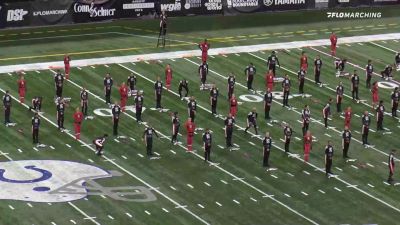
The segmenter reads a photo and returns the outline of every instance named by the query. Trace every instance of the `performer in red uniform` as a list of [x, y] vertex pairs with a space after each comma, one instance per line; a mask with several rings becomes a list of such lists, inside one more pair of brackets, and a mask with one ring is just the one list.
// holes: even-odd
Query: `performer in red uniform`
[[372, 86], [371, 93], [372, 91], [372, 108], [375, 109], [379, 102], [378, 86], [378, 82], [375, 81]]
[[205, 42], [200, 43], [199, 46], [199, 47], [202, 52], [202, 62], [206, 62], [207, 61], [208, 53], [209, 48], [210, 50], [210, 45], [207, 40], [206, 38], [204, 41]]
[[187, 151], [191, 152], [192, 150], [193, 139], [194, 135], [195, 127], [194, 121], [193, 123], [191, 119], [190, 116], [185, 124], [185, 126], [187, 133]]
[[64, 57], [65, 74], [66, 79], [69, 79], [70, 71], [70, 63], [71, 59], [69, 55], [66, 54]]
[[25, 82], [24, 77], [25, 76], [21, 75], [19, 80], [17, 81], [18, 85], [18, 89], [19, 95], [20, 103], [24, 103], [26, 90], [26, 80]]
[[166, 82], [166, 87], [169, 92], [170, 88], [170, 87], [172, 79], [172, 74], [173, 72], [171, 67], [170, 64], [167, 64], [166, 68], [165, 69], [165, 77], [166, 81], [165, 84]]
[[84, 117], [83, 113], [81, 111], [78, 106], [78, 108], [76, 108], [76, 112], [73, 115], [74, 121], [75, 137], [76, 140], [80, 140], [81, 124]]
[[306, 72], [307, 72], [308, 66], [308, 60], [306, 55], [304, 51], [303, 51], [300, 58], [300, 69], [302, 69]]
[[268, 90], [273, 91], [274, 81], [274, 75], [272, 70], [269, 70], [265, 77], [266, 83], [266, 89], [270, 89]]
[[350, 129], [351, 118], [352, 116], [352, 111], [351, 107], [349, 107], [345, 110], [344, 114], [345, 120], [344, 118], [345, 123], [345, 127], [348, 127]]
[[304, 137], [304, 161], [307, 162], [309, 161], [309, 155], [312, 148], [312, 136], [310, 132], [311, 131], [307, 131]]
[[232, 97], [230, 99], [230, 114], [231, 114], [233, 118], [235, 118], [237, 113], [237, 107], [238, 103], [236, 98], [234, 93], [233, 95], [232, 93]]
[[127, 99], [128, 99], [128, 88], [125, 83], [126, 82], [123, 82], [120, 87], [119, 90], [121, 100], [120, 101], [120, 105], [123, 113], [125, 111]]
[[330, 36], [331, 48], [331, 55], [336, 56], [336, 51], [337, 37], [335, 33], [333, 31]]

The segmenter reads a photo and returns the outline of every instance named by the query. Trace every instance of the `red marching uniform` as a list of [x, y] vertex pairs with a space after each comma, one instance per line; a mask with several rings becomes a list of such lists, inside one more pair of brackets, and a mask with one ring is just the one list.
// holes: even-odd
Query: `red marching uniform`
[[331, 48], [331, 53], [334, 57], [336, 55], [336, 51], [337, 37], [336, 35], [332, 33], [330, 36]]
[[70, 63], [71, 59], [67, 54], [64, 58], [65, 75], [65, 78], [68, 79], [69, 79], [70, 69]]
[[120, 105], [123, 113], [125, 111], [128, 95], [128, 89], [126, 85], [124, 84], [119, 88], [120, 98], [121, 96]]
[[378, 104], [379, 100], [378, 87], [378, 83], [375, 83], [373, 86], [371, 92], [372, 90], [372, 101], [374, 104]]
[[199, 44], [199, 48], [201, 49], [202, 53], [202, 62], [206, 62], [207, 60], [208, 55], [208, 51], [210, 47], [210, 44], [207, 42], [205, 41]]
[[24, 103], [26, 90], [26, 81], [23, 79], [19, 79], [17, 83], [18, 83], [18, 88], [20, 103]]
[[171, 80], [172, 82], [172, 68], [171, 70], [170, 66], [167, 66], [165, 70], [165, 72], [166, 86], [167, 90], [170, 90]]
[[187, 151], [192, 151], [193, 138], [195, 129], [195, 125], [194, 122], [190, 121], [191, 122], [187, 121], [185, 124], [185, 126], [187, 133]]
[[267, 73], [265, 77], [266, 82], [266, 86], [267, 90], [269, 88], [271, 92], [273, 91], [274, 81], [274, 75], [272, 71], [268, 73]]
[[352, 115], [352, 111], [348, 109], [344, 112], [344, 114], [345, 120], [344, 118], [345, 123], [345, 127], [348, 127], [350, 130], [350, 124]]
[[302, 69], [307, 72], [308, 66], [308, 60], [306, 55], [302, 55], [300, 58], [300, 69]]
[[307, 135], [307, 133], [304, 137], [304, 159], [307, 163], [309, 160], [309, 155], [312, 148], [312, 135]]
[[76, 111], [78, 112], [75, 112], [73, 116], [74, 120], [74, 122], [75, 136], [76, 140], [80, 140], [81, 124], [84, 117], [83, 113], [80, 111]]
[[232, 96], [230, 100], [230, 112], [233, 118], [235, 118], [237, 113], [237, 107], [238, 103], [236, 97]]

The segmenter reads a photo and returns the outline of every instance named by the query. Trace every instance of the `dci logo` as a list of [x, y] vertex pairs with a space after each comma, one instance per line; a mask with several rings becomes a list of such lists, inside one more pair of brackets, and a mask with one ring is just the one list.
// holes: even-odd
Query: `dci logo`
[[24, 20], [24, 16], [28, 14], [28, 11], [26, 11], [23, 9], [14, 9], [12, 10], [8, 10], [7, 15], [7, 20], [8, 22], [17, 21], [22, 21]]
[[267, 6], [271, 6], [273, 4], [273, 0], [264, 0], [264, 5]]

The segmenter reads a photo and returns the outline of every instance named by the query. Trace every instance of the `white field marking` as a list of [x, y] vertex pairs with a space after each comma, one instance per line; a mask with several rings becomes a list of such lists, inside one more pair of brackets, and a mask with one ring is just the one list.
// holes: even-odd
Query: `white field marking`
[[47, 204], [51, 206], [52, 205], [50, 202]]
[[338, 169], [336, 170], [343, 171], [341, 168], [337, 167], [334, 168]]
[[369, 163], [367, 163], [365, 164], [371, 167], [374, 168], [375, 166]]
[[170, 186], [170, 188], [176, 191], [176, 188], [172, 186]]
[[[247, 182], [243, 180], [239, 180], [240, 182], [258, 192], [269, 198], [287, 209], [297, 215], [308, 221], [313, 224], [318, 224], [318, 223], [297, 211], [280, 201], [276, 199], [273, 195], [269, 195], [263, 191], [259, 189]], [[117, 64], [120, 66], [132, 72], [146, 80], [154, 84], [154, 81], [151, 80], [145, 76], [121, 64]], [[218, 165], [212, 165], [214, 166], [225, 173], [233, 177], [234, 178], [238, 178], [237, 176], [230, 172], [224, 169]], [[189, 152], [196, 156], [200, 159], [203, 160], [203, 156], [202, 156], [195, 152]], [[200, 105], [198, 105], [198, 107], [210, 113], [211, 113], [211, 111], [204, 107]], [[176, 92], [170, 91], [173, 95], [180, 96]], [[186, 58], [184, 59], [197, 65], [196, 63]], [[184, 149], [186, 149], [186, 147], [182, 145], [178, 145]], [[282, 151], [284, 151], [283, 149], [277, 146], [274, 147], [276, 147]], [[234, 125], [239, 128], [244, 129], [244, 128], [237, 125]], [[261, 139], [261, 136], [256, 138]], [[244, 87], [247, 89], [247, 87], [243, 86]], [[211, 72], [215, 72], [213, 71], [211, 70]], [[103, 98], [102, 101], [104, 102]]]
[[284, 194], [284, 195], [290, 198], [292, 197], [288, 194], [286, 193], [285, 193]]
[[53, 151], [55, 148], [55, 147], [51, 145], [49, 146]]
[[365, 44], [361, 43], [356, 43], [359, 45], [363, 46]]
[[[130, 176], [134, 178], [145, 185], [150, 188], [154, 187], [148, 183], [137, 176], [114, 161], [110, 161], [111, 165], [112, 164]], [[198, 220], [205, 224], [209, 225], [209, 223], [188, 209], [184, 208], [183, 209], [184, 211], [191, 215]], [[156, 189], [154, 191], [158, 193], [158, 194], [162, 196], [175, 205], [180, 205], [179, 203], [162, 192]], [[59, 127], [55, 123], [46, 117], [42, 115], [40, 115], [42, 118], [51, 124], [55, 127]], [[86, 144], [86, 147], [92, 151], [93, 152], [97, 151], [82, 140], [77, 140], [82, 144]], [[72, 203], [68, 202], [71, 205], [75, 206], [78, 211], [80, 210], [82, 215], [86, 215], [88, 217], [86, 213], [85, 213], [77, 207]], [[75, 140], [75, 136], [73, 134], [69, 133], [63, 133], [69, 136], [74, 140]], [[93, 219], [89, 219], [94, 223], [100, 225], [98, 222]], [[29, 109], [29, 106], [24, 103], [22, 104], [25, 108]], [[17, 102], [19, 102], [19, 100], [13, 96], [10, 96]], [[73, 83], [78, 86], [79, 87], [79, 86], [70, 79], [66, 81]], [[101, 101], [105, 102], [105, 100], [100, 98], [98, 95], [97, 98], [103, 100]], [[108, 159], [108, 157], [103, 155], [102, 157], [106, 159]], [[5, 91], [4, 90], [0, 88], [1, 92], [5, 93]], [[95, 96], [97, 96], [90, 92], [88, 93], [91, 94]], [[83, 88], [81, 87], [80, 87], [81, 90]], [[130, 116], [129, 114], [126, 115]], [[129, 117], [132, 118], [134, 117]], [[202, 158], [200, 155], [199, 156]]]
[[297, 137], [293, 137], [297, 140], [301, 140], [301, 138]]
[[346, 46], [351, 47], [351, 45], [349, 44], [345, 44]]
[[267, 125], [272, 127], [273, 125], [271, 123], [267, 123]]
[[197, 205], [201, 208], [204, 209], [205, 207], [201, 204], [198, 203]]
[[272, 174], [270, 176], [276, 179], [278, 179], [278, 177]]
[[32, 148], [36, 151], [40, 151], [35, 147]]
[[204, 183], [204, 184], [210, 187], [211, 185], [209, 183], [205, 182]]
[[133, 216], [129, 213], [127, 212], [125, 213], [128, 217], [132, 218]]
[[224, 147], [220, 145], [217, 146], [221, 149], [224, 149]]
[[95, 69], [95, 66], [91, 65], [93, 66], [89, 66], [93, 69]]
[[240, 202], [234, 199], [233, 198], [233, 202], [237, 203], [235, 204], [240, 204]]
[[229, 57], [227, 55], [223, 54], [222, 56], [226, 58], [227, 57]]
[[142, 158], [144, 157], [142, 154], [138, 153], [137, 155]]
[[251, 200], [255, 202], [257, 202], [257, 200], [252, 197], [250, 197]]
[[10, 205], [8, 205], [11, 210], [12, 210], [16, 209], [12, 206]]
[[194, 189], [194, 187], [190, 184], [188, 184], [186, 185], [192, 189]]
[[323, 135], [330, 137], [332, 136], [326, 133]]
[[287, 173], [289, 176], [294, 177], [294, 175], [292, 173], [288, 172]]
[[201, 60], [201, 57], [196, 57], [196, 58]]
[[307, 36], [310, 36], [317, 35], [317, 33], [305, 33], [301, 35]]
[[120, 156], [124, 159], [128, 159], [126, 156], [122, 155]]
[[102, 195], [99, 195], [104, 199], [106, 199], [106, 196]]
[[149, 64], [150, 64], [148, 61], [144, 61], [144, 63]]
[[[134, 55], [110, 57], [77, 60], [74, 60], [73, 66], [77, 67], [81, 66], [109, 64], [110, 62], [119, 63], [131, 63], [132, 61], [136, 62], [144, 59], [149, 60], [153, 60], [173, 58], [181, 58], [189, 56], [200, 56], [201, 52], [197, 50], [190, 50], [188, 51], [167, 52], [163, 53]], [[257, 45], [216, 48], [210, 49], [209, 54], [211, 58], [215, 55], [246, 52], [256, 52], [262, 50], [288, 49], [306, 46], [322, 46], [328, 44], [326, 39], [321, 39], [317, 40], [301, 41], [279, 43], [263, 44]], [[34, 70], [45, 70], [52, 66], [57, 67], [62, 67], [64, 66], [62, 61], [57, 61], [53, 62], [49, 62], [18, 65], [13, 65], [0, 67], [0, 73], [6, 73], [21, 70], [27, 71]], [[400, 38], [400, 33], [391, 33], [387, 34], [370, 35], [346, 37], [341, 37], [341, 43], [353, 43], [384, 40], [392, 40]], [[125, 35], [133, 35], [131, 34], [121, 33]], [[109, 33], [119, 33], [115, 32], [106, 32]], [[147, 36], [145, 37], [149, 38], [151, 37]]]
[[309, 175], [311, 174], [307, 171], [303, 170], [302, 172], [308, 175]]
[[81, 67], [77, 67], [77, 69], [82, 70], [82, 68]]
[[383, 181], [384, 184], [389, 186], [390, 184], [385, 181]]
[[109, 68], [109, 67], [106, 63], [104, 66], [108, 68]]
[[319, 189], [318, 190], [320, 193], [325, 194], [325, 192], [323, 190]]
[[357, 169], [359, 168], [353, 165], [351, 165], [352, 168]]
[[386, 165], [388, 165], [388, 163], [383, 161], [382, 163]]
[[132, 137], [129, 138], [133, 141], [137, 141]]
[[163, 208], [162, 209], [164, 212], [169, 213], [169, 211], [167, 209]]
[[302, 194], [306, 196], [307, 196], [309, 195], [305, 192], [301, 191]]
[[88, 161], [92, 163], [94, 163], [94, 161], [93, 160], [89, 158]]
[[367, 185], [372, 188], [376, 187], [375, 186], [369, 183]]
[[115, 142], [119, 143], [121, 142], [117, 139], [114, 139]]
[[160, 63], [162, 63], [164, 62], [160, 60], [156, 60]]
[[280, 137], [280, 141], [285, 142], [285, 140], [281, 138]]
[[249, 141], [248, 143], [254, 146], [257, 144], [253, 144], [255, 143]]
[[28, 206], [32, 208], [33, 208], [33, 205], [29, 203], [27, 203]]
[[84, 216], [84, 219], [90, 220], [92, 222], [97, 225], [102, 225], [96, 221], [95, 218], [96, 217], [91, 217], [82, 210], [79, 208], [74, 204], [70, 202], [67, 203], [74, 208]]
[[334, 187], [334, 189], [340, 192], [342, 191], [342, 190], [336, 187]]
[[151, 215], [151, 213], [149, 211], [145, 210], [145, 213], [149, 215]]
[[355, 133], [360, 134], [360, 132], [356, 130], [355, 129]]
[[242, 180], [246, 178], [244, 178], [234, 178], [231, 180]]
[[51, 224], [54, 225], [58, 225], [56, 223], [52, 221]]
[[349, 185], [346, 187], [351, 188], [353, 188], [359, 186], [357, 185]]
[[302, 123], [302, 121], [301, 120], [297, 120], [298, 123]]
[[159, 156], [161, 155], [157, 152], [154, 152], [155, 155]]
[[110, 215], [108, 215], [108, 219], [109, 217], [112, 221], [113, 220], [115, 219]]
[[40, 74], [40, 71], [36, 70], [35, 72], [39, 74]]
[[172, 150], [170, 150], [171, 153], [176, 154], [176, 152]]
[[216, 58], [212, 55], [209, 55], [211, 59], [212, 58]]
[[[388, 156], [388, 153], [385, 152], [378, 149], [374, 147], [371, 147], [371, 149], [382, 154], [386, 156]], [[280, 68], [297, 76], [297, 73], [286, 68], [281, 66]], [[267, 61], [266, 60], [254, 54], [250, 53], [249, 54], [263, 61]], [[312, 49], [326, 55], [330, 56], [330, 55], [317, 49], [311, 47], [311, 49]], [[316, 122], [321, 125], [325, 125], [319, 121], [318, 121], [312, 118], [311, 120]], [[354, 138], [353, 139], [353, 140], [361, 144], [363, 142], [359, 140]], [[336, 90], [332, 88], [328, 87], [325, 87], [331, 90], [336, 93]], [[343, 132], [336, 130], [338, 129], [331, 129], [340, 134]], [[371, 108], [371, 107], [373, 107], [364, 102], [361, 103]], [[314, 82], [312, 79], [306, 77], [306, 79], [311, 81]], [[281, 102], [275, 101], [273, 102], [275, 102], [280, 105], [281, 105]], [[352, 65], [357, 67], [363, 69], [362, 67], [351, 64]], [[345, 94], [346, 97], [351, 98], [351, 96]], [[361, 117], [359, 115], [355, 114], [353, 114], [357, 117]], [[302, 114], [299, 112], [293, 111], [297, 113], [298, 114]], [[374, 131], [370, 129], [372, 133]], [[377, 73], [376, 75], [378, 75]], [[379, 76], [380, 78], [380, 75]], [[247, 90], [247, 87], [246, 88]]]
[[67, 144], [65, 145], [69, 148], [71, 148], [71, 145]]
[[222, 183], [227, 184], [229, 183], [224, 180], [220, 180]]
[[325, 49], [328, 48], [326, 46], [322, 45], [321, 47]]
[[215, 203], [220, 207], [222, 206], [222, 204], [216, 201]]
[[5, 153], [1, 151], [0, 150], [0, 155], [2, 155], [8, 159], [8, 160], [12, 161], [12, 158], [7, 155], [10, 153]]
[[235, 53], [236, 56], [240, 56], [240, 54]]
[[12, 76], [12, 73], [8, 73], [9, 76]]
[[256, 179], [260, 181], [262, 180], [258, 177], [256, 176], [255, 176]]
[[70, 222], [73, 224], [78, 224], [73, 220], [71, 218]]

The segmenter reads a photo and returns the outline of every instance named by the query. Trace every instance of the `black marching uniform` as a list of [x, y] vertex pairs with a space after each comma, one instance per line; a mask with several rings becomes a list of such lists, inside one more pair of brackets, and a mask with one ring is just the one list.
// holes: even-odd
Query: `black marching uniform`
[[171, 143], [173, 143], [177, 142], [177, 138], [179, 131], [180, 125], [180, 121], [178, 116], [177, 115], [173, 115], [172, 118], [172, 134]]
[[127, 82], [127, 86], [129, 87], [130, 91], [136, 90], [137, 79], [135, 75], [132, 75], [128, 77]]
[[147, 127], [144, 132], [143, 135], [143, 137], [145, 141], [147, 153], [148, 156], [152, 156], [153, 155], [152, 151], [153, 139], [153, 135], [156, 135], [158, 138], [158, 135], [156, 131], [151, 127]]
[[285, 145], [285, 152], [288, 153], [290, 151], [289, 148], [290, 143], [292, 134], [293, 134], [293, 132], [292, 128], [288, 127], [290, 126], [285, 126], [284, 129]]
[[233, 147], [232, 140], [233, 132], [233, 128], [235, 123], [235, 119], [231, 117], [227, 117], [224, 122], [225, 124], [225, 130], [226, 146], [229, 147]]
[[118, 125], [121, 112], [121, 107], [118, 105], [113, 105], [112, 109], [113, 121], [113, 135], [117, 136], [118, 134]]
[[349, 158], [348, 153], [349, 148], [351, 139], [352, 138], [352, 134], [351, 134], [350, 130], [344, 130], [342, 134], [342, 140], [343, 154], [343, 158]]
[[363, 145], [369, 145], [368, 141], [368, 137], [370, 122], [371, 122], [370, 119], [369, 115], [363, 115], [362, 120], [362, 139]]
[[343, 85], [339, 84], [336, 88], [336, 108], [338, 113], [342, 112], [342, 106], [341, 108], [344, 93], [344, 89]]
[[59, 102], [57, 105], [57, 120], [58, 128], [59, 130], [64, 129], [65, 129], [64, 126], [65, 110], [65, 103]]
[[156, 81], [154, 85], [155, 92], [156, 98], [156, 108], [158, 109], [162, 108], [161, 103], [162, 91], [163, 87], [163, 83], [160, 81]]
[[182, 93], [183, 89], [185, 89], [185, 93], [184, 97], [187, 97], [189, 93], [188, 84], [188, 82], [185, 78], [183, 81], [182, 79], [179, 83], [178, 91], [179, 93], [180, 98], [182, 99], [182, 95], [183, 97]]
[[38, 96], [35, 96], [32, 100], [32, 106], [29, 107], [29, 110], [33, 110], [39, 112], [41, 111], [42, 101], [42, 97]]
[[217, 115], [217, 110], [216, 112], [217, 106], [217, 102], [219, 94], [219, 90], [216, 88], [212, 88], [210, 91], [211, 110], [211, 111], [213, 115]]
[[85, 118], [88, 114], [87, 115], [88, 107], [88, 101], [89, 95], [87, 91], [86, 90], [82, 90], [80, 93], [81, 103], [81, 111], [83, 114]]
[[273, 98], [272, 92], [267, 90], [267, 91], [264, 96], [264, 107], [265, 115], [265, 119], [270, 119], [270, 112], [272, 104]]
[[333, 158], [334, 151], [332, 145], [327, 145], [325, 148], [325, 161], [326, 175], [332, 174], [331, 170]]
[[387, 78], [392, 78], [393, 67], [391, 65], [387, 65], [383, 71], [381, 73], [382, 79]]
[[39, 134], [40, 120], [39, 116], [35, 116], [33, 117], [32, 118], [32, 131], [33, 143], [35, 144], [39, 144]]
[[135, 98], [135, 104], [136, 118], [137, 122], [142, 122], [142, 112], [144, 97], [141, 95], [137, 95]]
[[395, 62], [396, 66], [400, 65], [400, 53], [397, 53], [395, 56]]
[[276, 66], [278, 65], [280, 68], [280, 64], [278, 58], [275, 54], [271, 54], [268, 58], [267, 60], [267, 64], [268, 70], [272, 70], [274, 75], [275, 77], [276, 75]]
[[304, 94], [304, 87], [305, 79], [306, 71], [305, 71], [302, 69], [301, 68], [298, 72], [299, 88], [299, 94]]
[[234, 94], [235, 80], [235, 76], [231, 75], [228, 78], [228, 100], [230, 100], [232, 96], [233, 92]]
[[385, 108], [383, 104], [379, 104], [376, 109], [377, 126], [377, 130], [379, 131], [380, 130], [384, 130], [383, 127], [383, 123]]
[[291, 83], [289, 79], [288, 78], [284, 78], [283, 82], [282, 80], [283, 96], [283, 107], [285, 106], [289, 106], [288, 102], [289, 98]]
[[105, 96], [106, 104], [111, 104], [111, 91], [113, 84], [113, 79], [110, 77], [105, 77], [104, 80], [103, 85], [104, 83], [105, 92]]
[[264, 137], [263, 142], [263, 167], [269, 167], [269, 157], [272, 145], [272, 141], [271, 137]]
[[9, 123], [11, 123], [10, 117], [11, 111], [11, 97], [7, 92], [3, 97], [3, 102], [5, 117], [4, 124], [7, 125]]
[[258, 135], [257, 119], [258, 115], [256, 112], [249, 112], [247, 116], [247, 126], [245, 130], [246, 134], [249, 128], [253, 126], [255, 130], [256, 135]]
[[210, 153], [211, 155], [212, 138], [211, 133], [208, 131], [206, 131], [203, 135], [202, 137], [204, 150], [204, 160], [207, 161], [211, 162]]
[[374, 68], [372, 64], [370, 63], [366, 65], [366, 86], [367, 88], [371, 88], [371, 80], [374, 70]]
[[56, 97], [62, 97], [62, 93], [63, 87], [64, 77], [61, 73], [57, 73], [54, 78], [55, 84], [56, 93]]
[[358, 90], [359, 84], [359, 76], [357, 74], [353, 74], [351, 77], [351, 81], [352, 97], [353, 100], [359, 100], [358, 94], [359, 92], [359, 88]]
[[328, 119], [329, 115], [331, 115], [330, 107], [330, 103], [327, 103], [323, 109], [322, 114], [323, 112], [324, 124], [325, 128], [328, 128]]
[[104, 137], [99, 137], [93, 140], [93, 144], [95, 145], [96, 149], [96, 155], [100, 155], [99, 156], [103, 154], [103, 149], [106, 139], [106, 137], [102, 136]]
[[303, 109], [302, 112], [302, 127], [303, 137], [308, 130], [309, 130], [309, 126], [311, 119], [311, 114], [309, 109]]
[[400, 98], [400, 94], [398, 90], [396, 90], [391, 94], [392, 106], [392, 115], [393, 117], [397, 117], [397, 111], [399, 103]]
[[192, 122], [196, 121], [195, 120], [195, 118], [197, 107], [197, 102], [194, 100], [190, 100], [187, 105], [188, 107], [188, 112], [190, 119], [191, 117]]
[[253, 90], [252, 84], [253, 84], [254, 77], [256, 73], [256, 69], [253, 65], [249, 65], [249, 67], [248, 65], [244, 71], [247, 78], [247, 86], [248, 90]]
[[320, 59], [316, 59], [314, 60], [314, 64], [315, 68], [314, 66], [315, 83], [317, 84], [321, 84], [320, 78], [322, 65], [322, 60]]
[[204, 62], [199, 66], [198, 70], [202, 86], [204, 86], [207, 78], [208, 70], [208, 64], [205, 62]]

